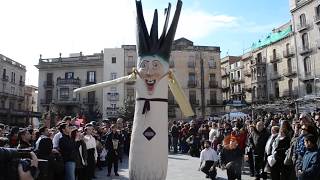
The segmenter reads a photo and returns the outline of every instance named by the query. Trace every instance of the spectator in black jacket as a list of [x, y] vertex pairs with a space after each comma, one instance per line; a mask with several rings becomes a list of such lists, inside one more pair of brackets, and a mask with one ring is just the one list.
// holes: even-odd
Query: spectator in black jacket
[[174, 151], [174, 153], [177, 153], [178, 151], [178, 146], [179, 132], [176, 121], [173, 121], [173, 124], [171, 128], [172, 144]]
[[298, 160], [297, 163], [297, 170], [298, 168], [297, 176], [299, 180], [317, 180], [319, 179], [320, 171], [319, 173], [320, 165], [320, 156], [319, 151], [317, 145], [317, 137], [311, 134], [310, 134], [306, 136], [305, 135], [304, 142], [306, 147], [306, 151], [302, 159], [302, 161]]
[[75, 180], [75, 175], [76, 161], [75, 163], [76, 155], [76, 146], [75, 141], [73, 141], [70, 137], [70, 128], [68, 124], [64, 123], [63, 123], [59, 125], [59, 130], [62, 134], [62, 136], [59, 141], [60, 152], [63, 158], [65, 167], [65, 180]]
[[112, 164], [114, 167], [114, 172], [116, 176], [119, 176], [118, 171], [118, 160], [119, 142], [121, 141], [119, 133], [117, 133], [117, 130], [116, 125], [113, 124], [111, 127], [111, 132], [107, 134], [105, 145], [106, 145], [106, 150], [108, 151], [107, 158], [108, 173], [107, 176], [110, 176], [112, 167]]
[[262, 121], [258, 121], [260, 122], [257, 122], [256, 127], [252, 133], [249, 139], [249, 144], [253, 151], [255, 174], [256, 179], [264, 178], [264, 174], [263, 171], [265, 163], [264, 162], [264, 154], [266, 143], [269, 137], [269, 133], [267, 131], [264, 126], [264, 124]]

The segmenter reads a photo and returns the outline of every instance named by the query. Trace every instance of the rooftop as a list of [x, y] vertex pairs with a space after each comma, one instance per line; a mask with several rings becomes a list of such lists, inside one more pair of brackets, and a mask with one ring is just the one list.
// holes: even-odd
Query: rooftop
[[26, 70], [26, 67], [23, 65], [5, 56], [4, 55], [0, 54], [0, 61], [6, 62], [7, 63], [13, 66], [17, 67], [21, 69]]

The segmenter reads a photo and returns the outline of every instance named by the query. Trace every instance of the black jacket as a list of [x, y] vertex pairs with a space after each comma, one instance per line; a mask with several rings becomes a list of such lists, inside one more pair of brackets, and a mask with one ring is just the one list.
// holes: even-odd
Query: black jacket
[[265, 147], [268, 139], [270, 135], [267, 131], [268, 130], [264, 129], [260, 132], [255, 129], [252, 133], [249, 138], [249, 142], [250, 146], [253, 150], [254, 154], [262, 156], [264, 155]]
[[63, 134], [59, 141], [59, 144], [60, 152], [63, 158], [64, 162], [68, 162], [72, 161], [75, 162], [76, 158], [76, 154], [77, 154], [75, 141], [70, 138], [71, 137], [64, 134]]
[[[106, 149], [108, 152], [108, 156], [112, 154], [113, 155], [117, 155], [120, 145], [121, 141], [122, 143], [121, 136], [120, 134], [116, 132], [116, 133], [111, 132], [107, 134], [105, 144]], [[119, 144], [118, 143], [118, 148], [114, 149], [113, 142], [113, 140], [118, 140]]]

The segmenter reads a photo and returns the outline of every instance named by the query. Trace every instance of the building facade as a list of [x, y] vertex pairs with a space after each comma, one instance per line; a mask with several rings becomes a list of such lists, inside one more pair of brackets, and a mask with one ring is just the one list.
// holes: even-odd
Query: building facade
[[[192, 41], [190, 41], [184, 38], [174, 41], [169, 65], [176, 75], [186, 95], [189, 99], [192, 106], [198, 117], [207, 117], [223, 110], [222, 101], [220, 59], [220, 47], [200, 46], [194, 46]], [[118, 78], [120, 77], [131, 74], [133, 69], [137, 67], [137, 60], [136, 46], [132, 45], [123, 45], [121, 48], [105, 49], [105, 61], [104, 68], [106, 73], [105, 80], [110, 80], [109, 73], [116, 73]], [[113, 102], [104, 96], [105, 110], [111, 105], [110, 109], [114, 112], [111, 116], [105, 112], [104, 117], [109, 118], [116, 117], [118, 111], [122, 106], [132, 110], [134, 109], [135, 95], [135, 82], [126, 82], [128, 83], [116, 85], [117, 89], [113, 88], [119, 96], [116, 102]], [[172, 94], [169, 89], [168, 95], [169, 113], [169, 119], [184, 119], [183, 115], [178, 106]], [[111, 63], [113, 57], [117, 58], [117, 63]], [[107, 92], [113, 91], [109, 87]]]
[[25, 110], [24, 94], [25, 82], [26, 67], [23, 65], [5, 56], [0, 54], [0, 70], [1, 74], [0, 83], [0, 121], [6, 124], [20, 124], [25, 123], [26, 118], [27, 114]]
[[102, 89], [95, 90], [90, 92], [74, 94], [73, 90], [77, 88], [98, 83], [103, 81], [103, 70], [104, 56], [103, 52], [90, 55], [84, 55], [81, 53], [72, 54], [68, 57], [63, 57], [53, 58], [45, 59], [40, 56], [39, 63], [35, 66], [39, 69], [38, 92], [38, 110], [41, 112], [45, 112], [52, 111], [57, 112], [59, 116], [70, 115], [74, 116], [79, 113], [85, 115], [90, 120], [94, 120], [103, 113], [103, 104]]
[[299, 77], [298, 85], [299, 84], [298, 92], [300, 96], [311, 95], [318, 95], [320, 84], [320, 72], [320, 62], [317, 60], [320, 59], [320, 2], [316, 0], [290, 0], [290, 10], [292, 17], [292, 21], [294, 32], [294, 38], [296, 50], [297, 66], [299, 68], [297, 72]]

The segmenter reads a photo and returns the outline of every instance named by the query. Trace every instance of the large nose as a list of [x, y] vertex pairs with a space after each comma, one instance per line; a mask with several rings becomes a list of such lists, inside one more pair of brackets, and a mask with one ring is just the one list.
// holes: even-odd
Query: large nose
[[151, 71], [152, 67], [151, 69], [151, 63], [148, 63], [146, 67], [146, 73], [147, 75], [151, 75]]

